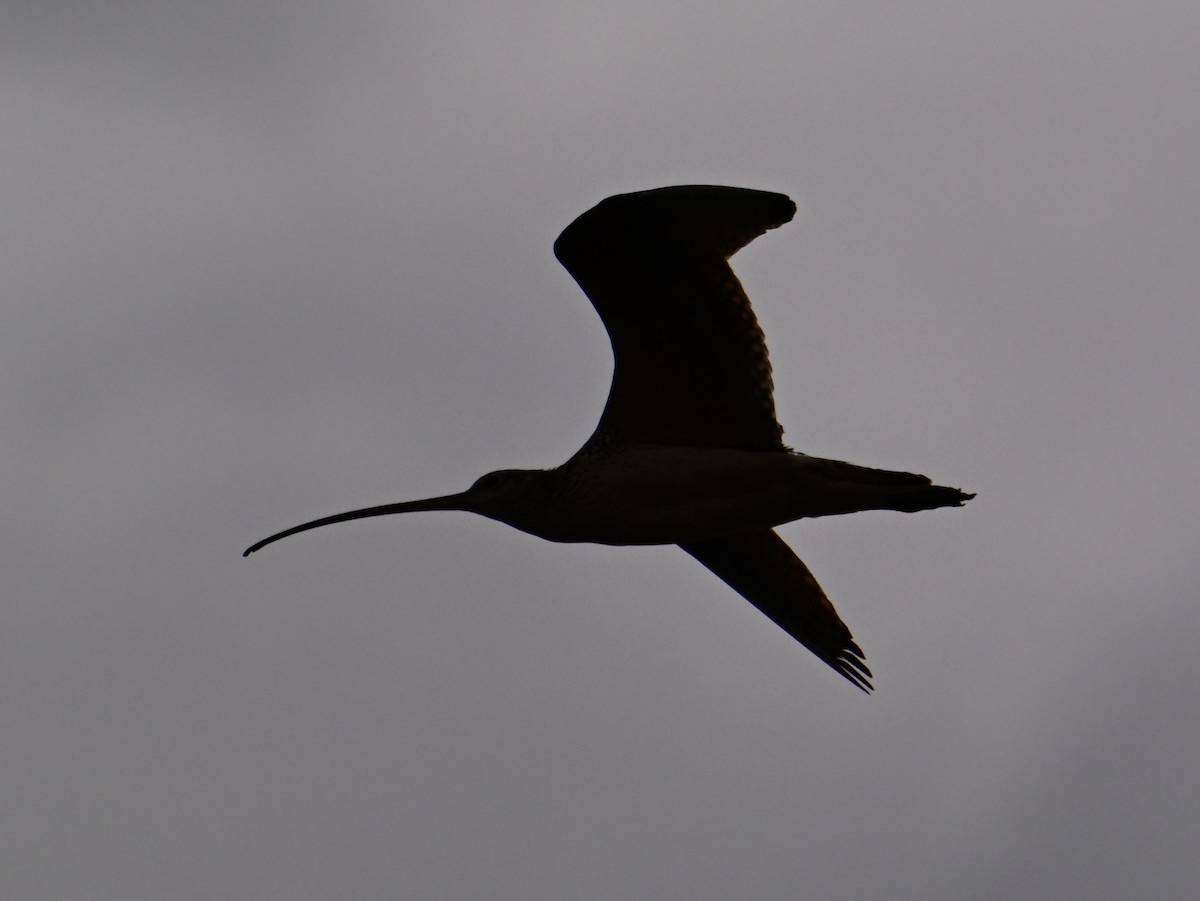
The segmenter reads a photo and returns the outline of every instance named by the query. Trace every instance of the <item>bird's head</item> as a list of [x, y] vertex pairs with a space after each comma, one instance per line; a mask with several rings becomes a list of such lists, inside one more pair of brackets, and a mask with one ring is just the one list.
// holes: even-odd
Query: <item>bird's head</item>
[[547, 504], [552, 488], [552, 480], [544, 470], [498, 470], [482, 476], [465, 492], [460, 497], [463, 503], [462, 509], [502, 522], [524, 531], [529, 531]]

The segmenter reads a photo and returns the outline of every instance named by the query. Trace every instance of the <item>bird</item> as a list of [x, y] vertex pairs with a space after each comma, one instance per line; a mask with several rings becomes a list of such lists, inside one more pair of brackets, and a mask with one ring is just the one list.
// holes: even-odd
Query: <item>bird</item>
[[864, 654], [812, 573], [774, 529], [798, 519], [873, 510], [912, 512], [963, 505], [976, 495], [934, 484], [925, 475], [877, 469], [803, 454], [785, 445], [775, 409], [772, 371], [763, 332], [728, 259], [754, 239], [792, 220], [797, 206], [787, 195], [763, 190], [711, 185], [681, 185], [610, 196], [576, 218], [554, 242], [554, 253], [594, 306], [610, 338], [614, 360], [611, 387], [596, 429], [583, 446], [561, 466], [544, 470], [500, 470], [484, 475], [460, 493], [358, 509], [306, 522], [254, 543], [243, 556], [296, 533], [350, 520], [419, 511], [468, 511], [553, 542], [580, 542], [619, 546], [677, 545], [849, 682], [869, 694], [874, 688]]

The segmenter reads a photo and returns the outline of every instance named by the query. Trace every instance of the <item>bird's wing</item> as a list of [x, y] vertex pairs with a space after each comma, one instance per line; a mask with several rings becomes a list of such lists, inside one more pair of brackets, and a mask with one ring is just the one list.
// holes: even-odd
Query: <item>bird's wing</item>
[[872, 691], [871, 672], [864, 662], [864, 655], [822, 589], [806, 566], [773, 530], [761, 530], [681, 545], [684, 550], [699, 561], [794, 638], [847, 679], [865, 691]]
[[782, 430], [776, 420], [770, 364], [763, 334], [747, 297], [727, 261], [732, 254], [759, 235], [792, 219], [796, 205], [783, 194], [719, 186], [679, 186], [610, 197], [579, 217], [563, 231], [554, 246], [556, 256], [584, 290], [605, 324], [614, 350], [614, 373], [610, 394], [593, 440], [627, 444], [641, 443], [768, 450], [783, 450]]

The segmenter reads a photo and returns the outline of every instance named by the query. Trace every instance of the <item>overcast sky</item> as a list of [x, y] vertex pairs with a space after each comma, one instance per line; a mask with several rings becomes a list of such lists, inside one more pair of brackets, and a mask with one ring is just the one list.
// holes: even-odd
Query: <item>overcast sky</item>
[[[43, 0], [5, 5], [0, 28], [0, 897], [15, 899], [733, 899], [1194, 899], [1200, 885], [1200, 602], [1200, 302], [1200, 8], [1193, 3], [717, 2], [548, 3]], [[680, 183], [730, 184], [788, 192], [801, 212], [734, 258], [770, 342], [784, 439], [805, 452], [923, 473], [980, 494], [966, 509], [815, 520], [781, 529], [820, 579], [867, 654], [879, 690], [860, 694], [678, 549], [552, 545], [468, 514], [432, 513], [312, 531], [242, 560], [246, 545], [287, 525], [353, 507], [461, 490], [489, 469], [558, 465], [589, 436], [603, 404], [612, 364], [601, 323], [550, 249], [565, 224], [608, 194]]]

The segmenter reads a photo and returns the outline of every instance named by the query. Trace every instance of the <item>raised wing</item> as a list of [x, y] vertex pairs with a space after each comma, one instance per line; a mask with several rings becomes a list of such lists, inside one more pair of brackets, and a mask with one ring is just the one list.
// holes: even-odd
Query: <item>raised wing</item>
[[763, 334], [746, 295], [726, 260], [755, 237], [792, 219], [796, 205], [783, 194], [719, 186], [679, 186], [610, 197], [576, 219], [556, 240], [554, 253], [586, 293], [605, 325], [614, 350], [614, 375], [607, 403], [592, 441], [771, 450], [785, 449], [774, 406], [771, 370]]
[[863, 653], [820, 586], [806, 566], [774, 531], [763, 529], [680, 546], [827, 664], [865, 692], [873, 691], [871, 670], [865, 665]]

